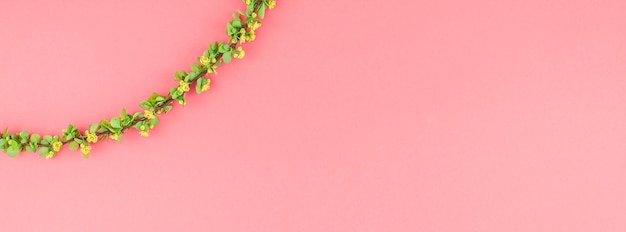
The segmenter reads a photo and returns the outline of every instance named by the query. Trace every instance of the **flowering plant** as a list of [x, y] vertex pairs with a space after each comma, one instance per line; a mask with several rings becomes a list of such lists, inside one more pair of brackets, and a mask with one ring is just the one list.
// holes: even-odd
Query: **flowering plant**
[[25, 151], [37, 152], [47, 159], [55, 157], [66, 144], [70, 150], [80, 150], [84, 157], [88, 158], [91, 151], [91, 144], [111, 139], [119, 142], [123, 134], [132, 128], [138, 130], [141, 136], [148, 136], [151, 129], [158, 125], [160, 116], [170, 111], [176, 101], [181, 105], [186, 105], [185, 95], [191, 90], [193, 84], [198, 94], [209, 90], [211, 81], [210, 76], [217, 74], [216, 69], [224, 63], [230, 63], [233, 58], [243, 58], [245, 53], [241, 45], [247, 42], [255, 40], [255, 32], [261, 25], [261, 21], [264, 17], [266, 9], [273, 9], [276, 4], [276, 0], [243, 0], [246, 4], [246, 12], [239, 11], [233, 14], [233, 19], [226, 24], [226, 32], [230, 39], [225, 42], [219, 42], [209, 43], [208, 47], [198, 59], [198, 63], [192, 63], [189, 71], [179, 71], [174, 73], [174, 77], [178, 81], [178, 85], [174, 87], [165, 95], [154, 93], [146, 100], [138, 104], [143, 110], [142, 112], [128, 113], [124, 108], [119, 115], [94, 123], [86, 128], [80, 129], [75, 125], [70, 125], [62, 131], [61, 135], [41, 135], [24, 130], [20, 132], [12, 133], [7, 129], [0, 136], [0, 149], [12, 158]]

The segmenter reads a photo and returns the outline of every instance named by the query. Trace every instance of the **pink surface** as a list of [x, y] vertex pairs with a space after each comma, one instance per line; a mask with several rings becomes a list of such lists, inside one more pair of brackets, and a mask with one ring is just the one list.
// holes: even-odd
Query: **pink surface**
[[[176, 107], [146, 139], [133, 132], [121, 143], [97, 144], [90, 159], [84, 160], [79, 153], [65, 152], [51, 162], [29, 153], [13, 158], [0, 155], [0, 231], [626, 231], [626, 1], [401, 1], [295, 1], [279, 0], [277, 9], [268, 13], [256, 41], [245, 45], [247, 56], [222, 68], [208, 93], [190, 98], [187, 107]], [[92, 122], [115, 115], [123, 108], [138, 110], [137, 103], [156, 91], [163, 93], [175, 84], [172, 73], [189, 66], [211, 40], [225, 39], [225, 24], [234, 10], [244, 8], [241, 0], [217, 1], [43, 1], [0, 1], [0, 69], [2, 105], [0, 126], [54, 134], [71, 122], [83, 127]]]

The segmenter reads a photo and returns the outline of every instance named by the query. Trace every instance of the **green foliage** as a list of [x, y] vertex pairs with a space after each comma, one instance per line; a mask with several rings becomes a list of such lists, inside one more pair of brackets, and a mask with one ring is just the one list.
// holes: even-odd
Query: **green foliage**
[[160, 123], [159, 114], [166, 113], [172, 110], [174, 100], [182, 105], [186, 104], [186, 95], [191, 84], [195, 84], [196, 92], [200, 93], [209, 89], [210, 81], [207, 75], [217, 75], [216, 69], [224, 63], [230, 63], [233, 57], [240, 58], [244, 56], [233, 49], [248, 41], [254, 40], [254, 30], [260, 26], [259, 18], [264, 18], [266, 9], [272, 9], [275, 0], [243, 0], [246, 4], [246, 12], [239, 11], [232, 14], [233, 19], [226, 24], [226, 34], [231, 38], [227, 41], [209, 43], [206, 49], [198, 59], [198, 63], [191, 63], [189, 71], [183, 70], [174, 73], [174, 79], [180, 84], [174, 87], [165, 95], [154, 93], [146, 100], [139, 103], [142, 112], [129, 113], [123, 108], [119, 116], [113, 117], [109, 120], [104, 119], [85, 128], [79, 129], [76, 125], [70, 124], [63, 130], [61, 135], [49, 135], [31, 134], [25, 130], [11, 134], [7, 127], [0, 136], [0, 151], [5, 152], [8, 156], [13, 157], [24, 151], [38, 152], [40, 156], [44, 156], [48, 159], [54, 157], [63, 144], [67, 144], [70, 150], [80, 150], [85, 158], [89, 157], [91, 148], [90, 144], [107, 139], [121, 141], [122, 135], [130, 128], [134, 128], [140, 131], [142, 136], [147, 136], [149, 130], [155, 127]]
[[69, 143], [69, 149], [73, 151], [77, 150], [79, 145], [76, 141], [73, 141]]

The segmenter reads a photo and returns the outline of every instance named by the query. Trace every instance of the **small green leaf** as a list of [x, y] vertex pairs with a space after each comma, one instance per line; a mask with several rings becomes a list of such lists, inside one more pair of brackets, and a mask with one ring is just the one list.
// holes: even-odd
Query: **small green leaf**
[[228, 36], [230, 36], [234, 35], [237, 31], [237, 30], [232, 24], [232, 22], [228, 22], [227, 25], [227, 31], [226, 31]]
[[9, 140], [9, 142], [10, 148], [17, 149], [18, 149], [20, 144], [18, 143], [16, 142], [18, 141], [13, 140]]
[[121, 128], [121, 124], [120, 119], [119, 117], [115, 117], [113, 118], [112, 118], [110, 123], [112, 128], [117, 129]]
[[230, 63], [232, 58], [232, 52], [228, 51], [230, 52], [225, 52], [222, 57], [224, 62], [226, 63]]
[[266, 4], [264, 3], [263, 2], [259, 8], [258, 12], [258, 16], [262, 19], [264, 18], [264, 16], [266, 8]]
[[69, 143], [69, 149], [73, 151], [77, 150], [79, 145], [77, 142], [73, 141]]
[[27, 139], [29, 134], [28, 135], [28, 131], [24, 130], [22, 132], [21, 130], [20, 137], [23, 139]]
[[158, 125], [159, 121], [159, 119], [158, 118], [154, 118], [149, 120], [150, 128], [152, 128]]
[[50, 147], [42, 146], [39, 150], [39, 155], [41, 156], [48, 155], [46, 154], [50, 151]]
[[100, 125], [98, 123], [94, 123], [90, 125], [89, 130], [91, 132], [96, 132], [98, 129]]
[[241, 28], [242, 27], [241, 20], [239, 19], [233, 20], [233, 24], [232, 22], [233, 27], [237, 28]]
[[186, 82], [188, 82], [192, 80], [196, 77], [201, 73], [201, 71], [195, 72], [196, 71], [189, 73], [185, 79]]
[[10, 157], [14, 157], [18, 155], [20, 151], [16, 148], [12, 147], [9, 147], [7, 150], [7, 155]]
[[199, 65], [195, 63], [192, 63], [190, 66], [190, 67], [193, 73], [194, 72], [201, 72], [201, 69]]
[[140, 103], [139, 106], [144, 109], [148, 109], [152, 108], [152, 104], [147, 101], [144, 101]]
[[167, 112], [169, 112], [172, 108], [172, 106], [168, 105], [166, 106], [164, 106], [163, 109]]
[[196, 84], [196, 91], [199, 95], [202, 91], [202, 89], [206, 84], [207, 80], [205, 78], [201, 77], [197, 79]]
[[33, 143], [39, 143], [41, 140], [41, 138], [39, 134], [32, 134], [30, 137], [30, 142]]
[[27, 146], [26, 145], [26, 150], [31, 152], [35, 152], [37, 148], [37, 145], [35, 144], [31, 144]]

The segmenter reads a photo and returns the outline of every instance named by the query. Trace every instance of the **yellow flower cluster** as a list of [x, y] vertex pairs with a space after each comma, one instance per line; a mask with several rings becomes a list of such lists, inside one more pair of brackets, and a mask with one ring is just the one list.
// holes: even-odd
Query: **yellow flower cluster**
[[271, 11], [271, 9], [275, 8], [276, 4], [276, 1], [274, 0], [270, 0], [268, 4], [268, 7]]
[[52, 148], [54, 152], [56, 152], [60, 151], [61, 147], [62, 147], [63, 143], [59, 141], [56, 141], [52, 142]]
[[86, 141], [90, 143], [96, 143], [98, 138], [96, 134], [88, 130], [87, 131], [86, 129], [85, 134], [87, 137]]
[[205, 56], [201, 56], [200, 59], [199, 58], [201, 64], [206, 66], [207, 65], [209, 64], [209, 58]]
[[189, 83], [186, 82], [181, 80], [179, 83], [179, 87], [178, 85], [177, 89], [180, 93], [181, 92], [188, 92], [190, 90]]
[[80, 147], [80, 151], [83, 153], [81, 154], [88, 155], [91, 149], [92, 148], [88, 145], [81, 144]]
[[233, 54], [233, 57], [241, 59], [245, 56], [245, 52], [241, 46], [240, 46], [238, 47], [237, 48], [237, 53]]
[[116, 133], [112, 134], [109, 136], [112, 140], [118, 141], [119, 139], [119, 134], [114, 134]]
[[247, 41], [254, 41], [256, 37], [255, 32], [254, 30], [247, 31], [243, 28], [241, 28], [240, 33], [240, 37], [239, 39], [242, 44], [246, 42]]
[[250, 23], [250, 26], [249, 26], [252, 31], [253, 29], [253, 31], [258, 29], [261, 25], [261, 23], [259, 22], [253, 21], [255, 22]]
[[49, 151], [46, 155], [45, 157], [47, 160], [53, 158], [54, 156], [54, 152], [53, 151]]
[[207, 83], [203, 86], [201, 88], [201, 92], [204, 92], [210, 89], [210, 87], [211, 79], [208, 79], [207, 77]]
[[144, 110], [144, 111], [144, 117], [148, 119], [153, 119], [157, 117], [150, 111], [146, 110]]
[[145, 137], [149, 136], [149, 132], [144, 130], [140, 131], [140, 136], [144, 136]]

